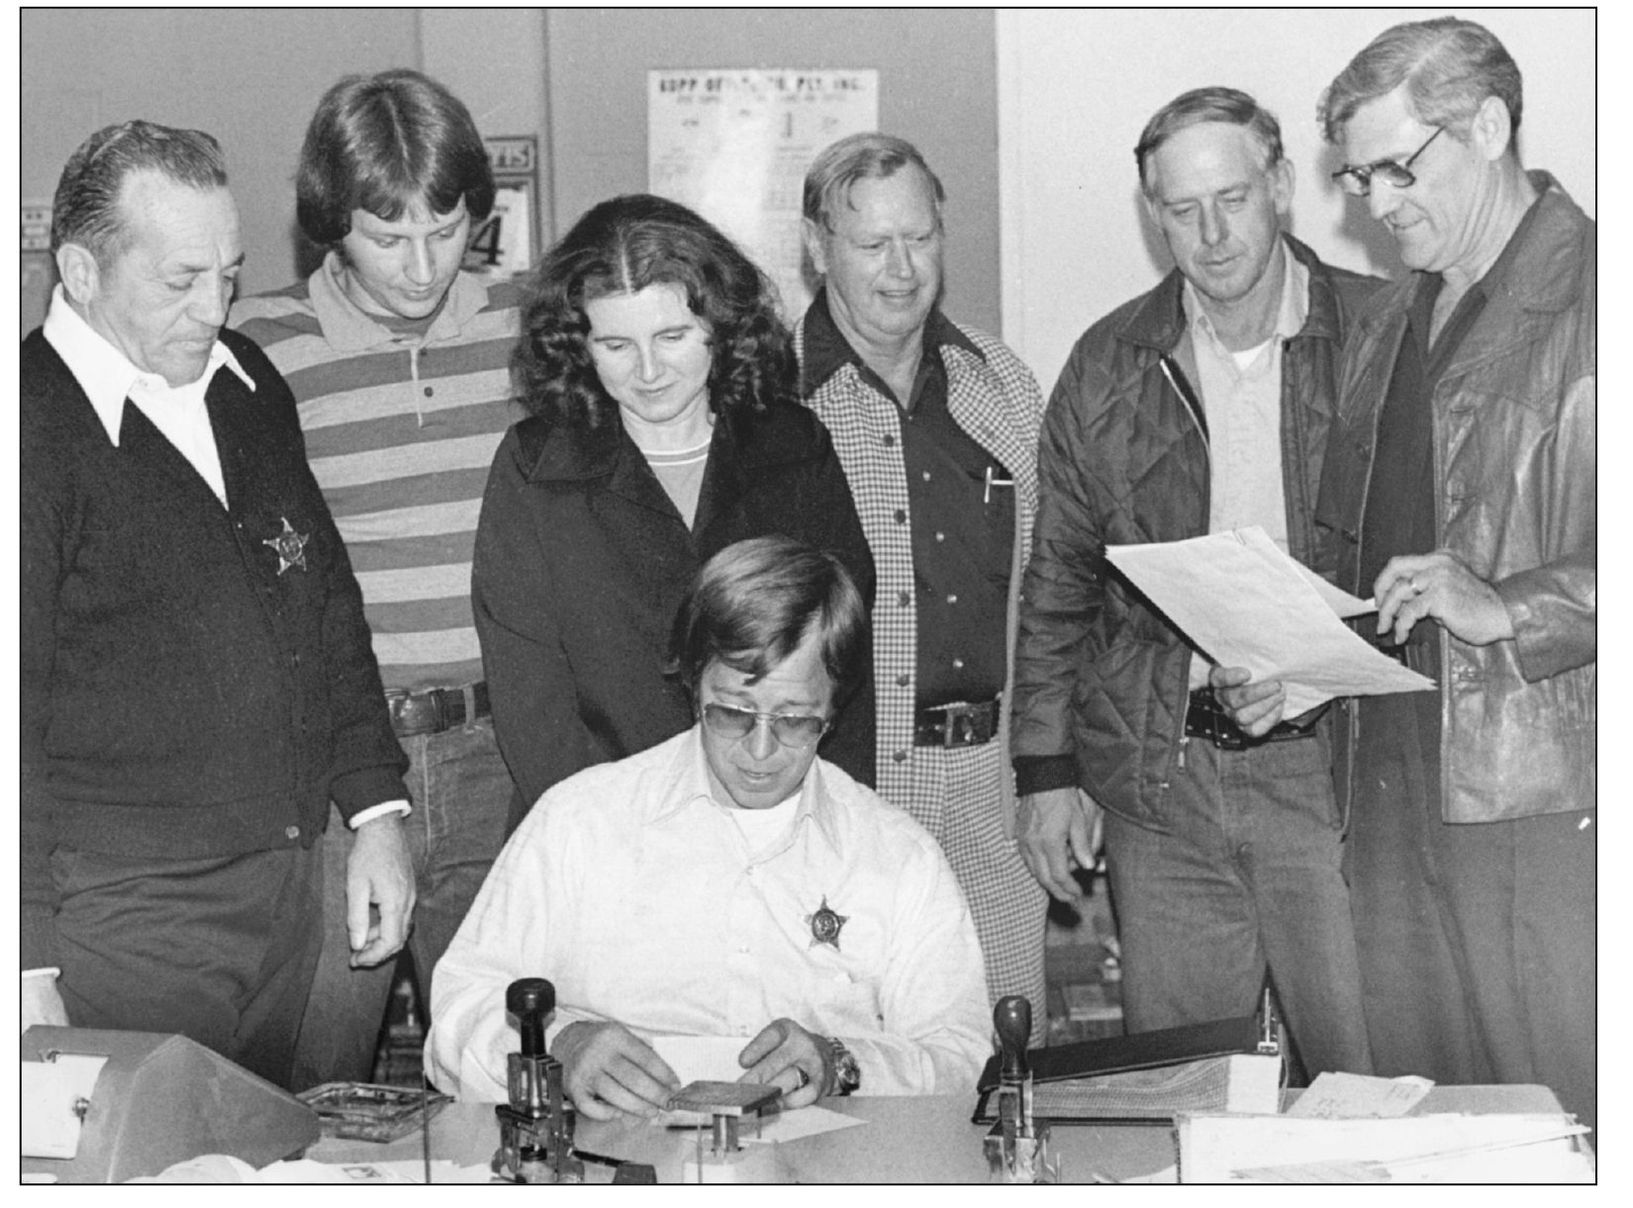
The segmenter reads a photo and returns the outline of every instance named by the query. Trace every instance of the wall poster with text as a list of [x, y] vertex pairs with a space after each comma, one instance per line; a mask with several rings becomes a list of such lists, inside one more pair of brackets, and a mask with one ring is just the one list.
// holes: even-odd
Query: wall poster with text
[[778, 286], [788, 321], [798, 320], [812, 296], [802, 276], [800, 234], [802, 182], [810, 163], [821, 149], [843, 136], [878, 129], [878, 70], [699, 69], [648, 71], [648, 175], [650, 191], [694, 208], [745, 249]]

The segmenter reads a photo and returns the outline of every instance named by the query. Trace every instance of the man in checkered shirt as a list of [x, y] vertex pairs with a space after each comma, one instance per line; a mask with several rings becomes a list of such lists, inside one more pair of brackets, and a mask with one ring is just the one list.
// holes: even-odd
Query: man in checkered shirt
[[1044, 402], [1032, 373], [998, 339], [945, 318], [937, 304], [942, 285], [943, 187], [915, 147], [901, 139], [871, 132], [842, 139], [819, 154], [804, 180], [804, 245], [824, 285], [796, 329], [802, 396], [830, 429], [879, 571], [872, 629], [877, 690], [878, 792], [924, 825], [940, 841], [973, 912], [992, 998], [1022, 993], [1034, 1004], [1034, 1044], [1041, 1040], [1044, 1018], [1043, 952], [1046, 895], [1021, 862], [1013, 840], [1013, 788], [1007, 752], [1009, 686], [1018, 590], [1036, 508], [1036, 449]]

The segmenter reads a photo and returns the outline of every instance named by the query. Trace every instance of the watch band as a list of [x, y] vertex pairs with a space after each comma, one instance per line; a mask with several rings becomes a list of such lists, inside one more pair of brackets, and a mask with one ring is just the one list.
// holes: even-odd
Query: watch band
[[861, 1070], [856, 1058], [846, 1046], [836, 1037], [823, 1037], [831, 1050], [834, 1072], [833, 1085], [828, 1094], [839, 1096], [847, 1096], [858, 1090], [861, 1084]]

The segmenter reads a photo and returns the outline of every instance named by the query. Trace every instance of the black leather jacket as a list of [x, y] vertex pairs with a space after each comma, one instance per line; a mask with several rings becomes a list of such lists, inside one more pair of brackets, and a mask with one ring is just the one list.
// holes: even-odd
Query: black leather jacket
[[[1532, 172], [1540, 206], [1513, 263], [1440, 379], [1433, 398], [1436, 543], [1494, 586], [1512, 618], [1516, 638], [1480, 647], [1441, 635], [1442, 811], [1447, 822], [1482, 822], [1594, 807], [1596, 791], [1596, 226], [1546, 173]], [[1359, 584], [1359, 537], [1377, 422], [1420, 276], [1416, 274], [1382, 292], [1361, 317], [1341, 367], [1340, 413], [1317, 517], [1322, 541], [1321, 570], [1336, 570], [1339, 585], [1366, 597], [1372, 584]], [[1354, 732], [1354, 713], [1345, 704], [1338, 730], [1338, 793], [1346, 800], [1353, 776], [1347, 755]]]

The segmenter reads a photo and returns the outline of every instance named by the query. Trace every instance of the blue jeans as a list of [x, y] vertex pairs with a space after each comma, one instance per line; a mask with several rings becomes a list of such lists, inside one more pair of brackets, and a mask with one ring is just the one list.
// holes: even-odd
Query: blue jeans
[[1125, 1022], [1131, 1033], [1251, 1014], [1268, 968], [1296, 1052], [1310, 1078], [1327, 1069], [1370, 1074], [1372, 1064], [1360, 998], [1359, 969], [1347, 886], [1341, 871], [1342, 839], [1325, 738], [1316, 736], [1239, 751], [1220, 751], [1204, 740], [1188, 739], [1170, 780], [1172, 833], [1162, 834], [1106, 813], [1105, 836], [1108, 871], [1122, 949]]
[[[413, 811], [404, 824], [414, 865], [417, 897], [408, 947], [427, 1003], [433, 969], [454, 936], [503, 843], [512, 782], [496, 743], [491, 718], [482, 718], [460, 729], [400, 739], [410, 762], [406, 780]], [[346, 925], [346, 866], [354, 838], [336, 810], [320, 843], [323, 852], [324, 936], [317, 974], [307, 1003], [296, 1048], [293, 1086], [296, 1090], [334, 1080], [370, 1081], [379, 1032], [389, 1003], [396, 963], [393, 959], [373, 969], [352, 969]]]

